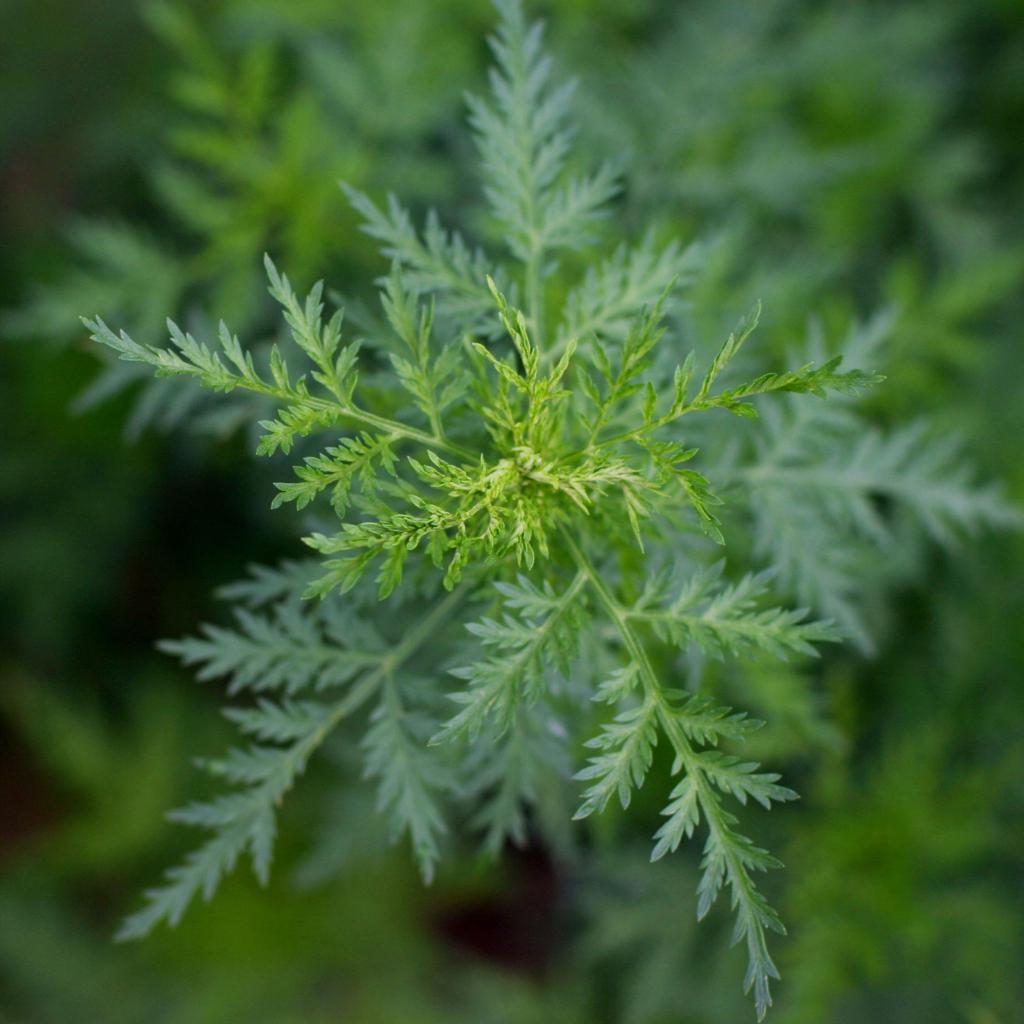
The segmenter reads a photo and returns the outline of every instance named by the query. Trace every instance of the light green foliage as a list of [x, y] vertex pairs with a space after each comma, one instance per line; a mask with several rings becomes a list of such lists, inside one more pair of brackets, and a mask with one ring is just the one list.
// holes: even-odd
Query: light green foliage
[[475, 133], [485, 177], [484, 193], [512, 253], [528, 267], [527, 287], [535, 290], [545, 252], [562, 248], [577, 248], [589, 241], [592, 222], [606, 214], [606, 203], [618, 191], [614, 172], [606, 165], [590, 176], [563, 179], [572, 137], [567, 127], [572, 83], [555, 87], [551, 79], [551, 58], [542, 52], [540, 23], [528, 26], [518, 5], [510, 2], [501, 5], [502, 22], [492, 44], [496, 65], [491, 71], [492, 104], [472, 95], [469, 99], [470, 121]]
[[577, 655], [580, 636], [586, 626], [586, 614], [581, 605], [585, 576], [580, 572], [562, 594], [555, 594], [549, 582], [539, 591], [521, 576], [517, 585], [496, 583], [506, 611], [501, 621], [490, 619], [469, 623], [467, 628], [490, 653], [486, 660], [453, 669], [452, 674], [467, 683], [467, 689], [451, 694], [452, 699], [464, 707], [446, 723], [434, 742], [441, 743], [465, 733], [475, 736], [490, 718], [500, 734], [513, 727], [522, 704], [534, 702], [544, 695], [551, 672], [567, 673]]
[[[170, 348], [139, 342], [96, 319], [87, 323], [94, 338], [126, 361], [221, 392], [249, 393], [276, 407], [257, 448], [262, 455], [295, 455], [295, 480], [279, 484], [275, 504], [324, 507], [306, 543], [325, 558], [318, 571], [264, 572], [232, 593], [242, 605], [237, 630], [208, 627], [202, 637], [168, 645], [207, 678], [226, 676], [233, 691], [256, 690], [261, 698], [229, 714], [249, 742], [206, 767], [231, 787], [229, 794], [176, 811], [175, 818], [213, 834], [124, 925], [124, 936], [141, 935], [164, 919], [173, 925], [196, 894], [207, 896], [245, 854], [262, 880], [269, 870], [278, 805], [321, 745], [352, 727], [394, 831], [409, 834], [425, 878], [433, 874], [453, 808], [468, 807], [488, 849], [525, 837], [529, 813], [576, 762], [582, 820], [616, 800], [625, 808], [652, 776], [661, 746], [672, 778], [651, 858], [659, 859], [699, 833], [704, 837], [695, 913], [702, 919], [726, 889], [759, 1018], [771, 1006], [770, 980], [778, 977], [767, 939], [784, 926], [759, 885], [778, 861], [749, 838], [737, 815], [752, 802], [767, 808], [796, 794], [737, 750], [758, 724], [705, 692], [685, 664], [700, 652], [731, 662], [813, 654], [813, 645], [855, 630], [854, 582], [808, 584], [829, 562], [792, 553], [785, 530], [842, 553], [850, 533], [878, 542], [902, 526], [878, 500], [896, 499], [942, 544], [957, 530], [1012, 518], [999, 496], [973, 488], [947, 450], [902, 432], [880, 440], [862, 429], [852, 400], [881, 379], [867, 364], [844, 370], [838, 354], [797, 361], [794, 369], [767, 369], [752, 350], [759, 309], [742, 321], [704, 368], [673, 314], [673, 294], [693, 273], [697, 249], [615, 241], [609, 257], [593, 253], [618, 183], [611, 170], [580, 176], [571, 164], [568, 89], [554, 85], [550, 61], [515, 0], [502, 0], [490, 99], [469, 102], [497, 248], [477, 251], [431, 216], [422, 232], [395, 199], [382, 208], [355, 190], [349, 196], [392, 265], [380, 293], [388, 332], [361, 351], [339, 312], [326, 316], [321, 284], [303, 301], [268, 259], [269, 292], [282, 308], [290, 339], [258, 355], [222, 324], [214, 348], [170, 323]], [[728, 530], [718, 483], [736, 486], [755, 520], [756, 551], [809, 606], [838, 620], [839, 628], [768, 600], [766, 574], [726, 576], [719, 557]], [[592, 269], [578, 273], [571, 254], [583, 249]], [[456, 711], [440, 710], [454, 676]], [[299, 606], [298, 593], [322, 600]]]
[[[864, 615], [872, 589], [885, 574], [896, 574], [915, 537], [928, 535], [947, 547], [985, 527], [1006, 527], [1021, 524], [1021, 513], [1007, 502], [997, 486], [976, 484], [971, 467], [962, 458], [962, 441], [955, 433], [942, 436], [921, 419], [886, 431], [865, 423], [852, 406], [837, 401], [821, 407], [795, 402], [767, 410], [761, 431], [740, 461], [721, 475], [737, 484], [750, 511], [756, 554], [778, 569], [780, 582], [802, 602], [834, 620], [866, 650], [872, 647], [872, 636]], [[881, 358], [880, 348], [894, 328], [890, 317], [881, 317], [851, 330], [844, 346], [855, 362]]]
[[[626, 154], [629, 212], [633, 218], [659, 217], [662, 227], [704, 225], [717, 232], [708, 248], [711, 270], [698, 285], [687, 314], [698, 324], [716, 323], [723, 309], [738, 312], [759, 298], [770, 315], [760, 344], [779, 354], [791, 347], [811, 308], [838, 329], [849, 316], [852, 293], [868, 306], [891, 302], [900, 314], [899, 330], [883, 364], [900, 383], [874, 400], [899, 417], [938, 407], [946, 395], [953, 411], [962, 411], [964, 376], [977, 369], [997, 342], [992, 312], [1007, 309], [1024, 282], [1024, 254], [1014, 220], [974, 200], [987, 191], [989, 141], [984, 123], [972, 118], [950, 131], [949, 112], [969, 106], [974, 73], [944, 74], [943, 68], [968, 66], [969, 35], [963, 31], [962, 7], [955, 2], [898, 4], [877, 10], [858, 5], [782, 0], [698, 0], [664, 7], [663, 17], [630, 59], [628, 74], [612, 75], [589, 56], [601, 43], [602, 25], [568, 36], [587, 85], [584, 137]], [[983, 20], [994, 10], [987, 3], [970, 11]]]
[[[164, 645], [188, 664], [200, 664], [199, 678], [229, 677], [231, 690], [247, 689], [276, 693], [275, 699], [260, 698], [255, 706], [228, 709], [227, 714], [250, 743], [203, 764], [209, 773], [236, 788], [229, 794], [179, 809], [170, 816], [176, 821], [214, 832], [214, 837], [168, 874], [165, 886], [150, 892], [147, 907], [125, 920], [119, 936], [127, 939], [147, 933], [160, 919], [174, 924], [197, 893], [209, 898], [222, 877], [243, 854], [249, 854], [256, 876], [265, 882], [269, 869], [278, 805], [329, 733], [375, 698], [380, 701], [366, 734], [367, 774], [380, 779], [380, 803], [390, 814], [397, 832], [408, 830], [427, 878], [437, 856], [436, 835], [443, 827], [430, 792], [446, 784], [444, 775], [415, 744], [425, 734], [422, 720], [404, 712], [395, 675], [445, 621], [455, 595], [438, 603], [400, 642], [389, 645], [375, 635], [373, 627], [354, 618], [350, 610], [327, 601], [300, 610], [294, 593], [277, 606], [273, 619], [240, 610], [241, 633], [207, 626], [204, 637]], [[315, 699], [292, 699], [296, 693], [310, 691], [327, 693]], [[351, 649], [353, 634], [367, 649]], [[341, 697], [330, 693], [344, 686]]]
[[456, 778], [446, 765], [425, 748], [425, 743], [436, 726], [426, 714], [411, 712], [403, 705], [398, 685], [392, 677], [383, 683], [380, 703], [371, 716], [364, 742], [366, 753], [366, 776], [380, 778], [378, 809], [388, 811], [395, 834], [408, 831], [425, 882], [431, 881], [436, 863], [440, 856], [439, 836], [447, 829], [437, 799], [438, 793], [455, 790]]
[[631, 247], [623, 245], [604, 261], [590, 266], [583, 281], [577, 284], [566, 298], [564, 318], [558, 333], [558, 344], [563, 345], [570, 339], [593, 335], [619, 341], [627, 335], [638, 310], [652, 307], [661, 297], [688, 282], [699, 266], [703, 248], [695, 243], [683, 249], [675, 240], [659, 249], [653, 234], [648, 234], [638, 245]]
[[725, 655], [738, 656], [761, 648], [779, 657], [791, 652], [814, 656], [814, 642], [840, 639], [837, 632], [820, 623], [804, 623], [806, 611], [775, 608], [757, 609], [758, 598], [767, 591], [768, 574], [748, 575], [733, 585], [720, 585], [719, 580], [725, 564], [721, 561], [706, 572], [694, 574], [677, 586], [671, 572], [650, 577], [639, 600], [626, 611], [631, 619], [649, 623], [660, 638], [683, 648], [692, 643], [706, 652], [718, 657]]

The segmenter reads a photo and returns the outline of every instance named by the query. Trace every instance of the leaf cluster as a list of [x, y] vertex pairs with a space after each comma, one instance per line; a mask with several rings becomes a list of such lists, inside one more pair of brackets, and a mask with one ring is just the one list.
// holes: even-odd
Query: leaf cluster
[[[213, 833], [125, 925], [125, 936], [142, 935], [160, 920], [176, 923], [192, 897], [209, 894], [244, 854], [262, 879], [269, 869], [278, 805], [323, 743], [351, 732], [395, 832], [408, 834], [425, 878], [432, 878], [449, 826], [463, 810], [490, 850], [523, 837], [548, 785], [581, 782], [576, 817], [584, 820], [616, 800], [624, 809], [654, 773], [655, 749], [665, 749], [672, 779], [651, 856], [659, 860], [699, 833], [703, 839], [695, 914], [702, 919], [727, 889], [759, 1018], [767, 1012], [777, 971], [767, 940], [784, 927], [761, 888], [761, 874], [780, 863], [745, 834], [740, 808], [791, 801], [796, 794], [740, 751], [758, 723], [701, 689], [684, 667], [698, 655], [745, 664], [813, 655], [817, 644], [850, 633], [849, 588], [832, 579], [810, 588], [806, 579], [832, 571], [811, 545], [845, 552], [849, 532], [880, 542], [903, 535], [874, 501], [879, 494], [904, 504], [941, 544], [958, 530], [1015, 517], [994, 492], [975, 489], [949, 449], [924, 446], [921, 434], [895, 433], [886, 442], [860, 428], [852, 403], [882, 376], [832, 355], [796, 361], [791, 369], [768, 368], [748, 351], [761, 310], [747, 316], [706, 361], [687, 348], [672, 298], [694, 271], [697, 249], [643, 239], [619, 245], [580, 275], [568, 255], [595, 248], [618, 184], [608, 167], [580, 176], [572, 164], [568, 87], [555, 85], [539, 26], [529, 26], [517, 0], [502, 0], [489, 99], [470, 99], [470, 121], [480, 153], [485, 196], [500, 245], [476, 249], [431, 214], [421, 230], [394, 197], [381, 206], [351, 188], [348, 195], [391, 266], [379, 293], [386, 334], [363, 348], [338, 311], [328, 316], [320, 283], [302, 300], [268, 257], [269, 292], [281, 308], [289, 339], [259, 357], [222, 324], [216, 347], [169, 323], [170, 348], [137, 341], [97, 319], [86, 322], [93, 338], [123, 360], [218, 391], [258, 395], [277, 411], [262, 422], [258, 453], [292, 460], [293, 479], [278, 484], [274, 505], [319, 508], [323, 524], [304, 539], [323, 559], [317, 570], [263, 573], [232, 593], [241, 604], [237, 628], [206, 627], [203, 636], [167, 645], [206, 678], [227, 677], [230, 692], [259, 695], [229, 713], [246, 743], [205, 767], [230, 788], [226, 795], [176, 811], [176, 819]], [[759, 536], [753, 547], [807, 608], [789, 609], [768, 594], [771, 573], [725, 570], [718, 554], [730, 537], [720, 484], [739, 490]]]

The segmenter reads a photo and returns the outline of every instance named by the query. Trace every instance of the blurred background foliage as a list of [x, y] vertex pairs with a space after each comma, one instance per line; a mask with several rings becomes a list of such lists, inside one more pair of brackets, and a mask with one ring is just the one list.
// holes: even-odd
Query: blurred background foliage
[[[294, 553], [287, 518], [267, 514], [268, 478], [234, 428], [249, 417], [236, 406], [216, 415], [191, 393], [140, 383], [126, 364], [98, 365], [76, 317], [97, 313], [154, 342], [168, 313], [199, 323], [221, 316], [252, 337], [271, 331], [260, 258], [268, 249], [302, 289], [320, 275], [346, 295], [355, 320], [382, 264], [337, 187], [339, 178], [379, 196], [389, 189], [472, 230], [478, 218], [461, 91], [483, 79], [491, 11], [485, 0], [221, 0], [193, 4], [6, 0], [0, 55], [0, 401], [4, 410], [0, 470], [0, 1022], [53, 1022], [610, 1022], [716, 1024], [746, 1019], [724, 916], [693, 933], [693, 860], [644, 863], [656, 807], [609, 815], [592, 850], [530, 845], [493, 865], [468, 848], [424, 891], [403, 849], [390, 853], [369, 799], [345, 762], [315, 770], [285, 814], [279, 868], [268, 892], [241, 874], [179, 927], [134, 947], [110, 943], [115, 920], [185, 841], [161, 817], [196, 785], [190, 760], [221, 746], [216, 699], [153, 654], [152, 643], [219, 614], [209, 594], [248, 564]], [[579, 74], [583, 149], [615, 153], [627, 171], [626, 223], [658, 221], [660, 234], [704, 239], [704, 263], [686, 295], [695, 336], [714, 335], [761, 297], [765, 340], [780, 351], [804, 346], [808, 331], [836, 345], [854, 321], [894, 316], [873, 411], [880, 423], [919, 413], [966, 436], [975, 462], [1024, 502], [1022, 317], [1024, 274], [1024, 7], [1012, 0], [934, 0], [900, 3], [793, 0], [546, 0], [552, 47]], [[789, 868], [773, 881], [792, 935], [783, 946], [775, 1022], [916, 1021], [1015, 1024], [1024, 1020], [1024, 543], [1019, 535], [980, 539], [951, 564], [924, 550], [893, 582], [875, 654], [831, 653], [818, 688], [776, 670], [731, 682], [771, 723], [757, 743], [805, 797], [760, 823]]]

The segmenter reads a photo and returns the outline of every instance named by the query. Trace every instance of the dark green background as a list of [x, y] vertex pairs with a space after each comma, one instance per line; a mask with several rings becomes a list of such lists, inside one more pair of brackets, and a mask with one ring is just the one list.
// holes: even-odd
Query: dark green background
[[[73, 314], [99, 314], [158, 334], [160, 316], [201, 309], [258, 329], [267, 315], [257, 287], [260, 253], [269, 248], [303, 288], [319, 273], [348, 293], [363, 295], [381, 266], [333, 183], [342, 176], [379, 194], [393, 186], [420, 208], [431, 202], [473, 228], [471, 154], [462, 125], [461, 89], [482, 84], [490, 9], [476, 0], [198, 3], [191, 23], [124, 1], [5, 2], [0, 18], [0, 396], [0, 1022], [458, 1021], [731, 1022], [753, 1014], [739, 998], [740, 956], [725, 953], [724, 918], [693, 934], [692, 862], [645, 868], [646, 810], [615, 826], [617, 839], [585, 870], [570, 870], [537, 844], [493, 866], [466, 854], [424, 892], [402, 848], [386, 859], [353, 857], [344, 874], [313, 888], [295, 881], [331, 779], [315, 772], [286, 813], [276, 880], [264, 892], [243, 872], [175, 931], [127, 948], [109, 940], [118, 917], [188, 840], [161, 815], [195, 790], [191, 759], [223, 744], [217, 697], [153, 651], [155, 641], [223, 613], [209, 594], [249, 564], [295, 553], [292, 521], [268, 513], [271, 473], [251, 461], [247, 439], [152, 428], [123, 436], [136, 401], [130, 392], [82, 412], [73, 407], [98, 365]], [[557, 55], [581, 76], [581, 148], [620, 155], [631, 174], [622, 206], [627, 225], [656, 214], [666, 230], [734, 237], [734, 254], [698, 299], [726, 320], [759, 294], [769, 314], [766, 340], [783, 348], [814, 314], [831, 327], [894, 302], [902, 311], [886, 388], [871, 402], [879, 423], [924, 414], [965, 435], [972, 461], [1024, 503], [1024, 336], [1024, 7], [1011, 0], [860, 3], [562, 0], [539, 5]], [[912, 1021], [1008, 1024], [1024, 1021], [1024, 543], [1019, 535], [967, 539], [955, 557], [926, 553], [915, 582], [895, 590], [877, 656], [834, 655], [821, 717], [794, 727], [784, 747], [805, 799], [774, 823], [787, 870], [774, 884], [792, 935], [781, 948], [776, 1021]], [[158, 241], [159, 267], [84, 260], [74, 227], [95, 216]], [[191, 224], [169, 207], [158, 182], [170, 162], [208, 184], [220, 205]], [[195, 81], [221, 81], [227, 121], [203, 113]], [[335, 811], [371, 822], [358, 792]]]

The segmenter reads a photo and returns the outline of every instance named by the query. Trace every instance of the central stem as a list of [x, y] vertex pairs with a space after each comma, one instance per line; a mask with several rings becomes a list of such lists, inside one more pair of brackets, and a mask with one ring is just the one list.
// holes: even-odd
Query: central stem
[[544, 301], [542, 272], [543, 250], [534, 247], [526, 264], [526, 294], [528, 313], [532, 330], [534, 345], [543, 356], [544, 340]]

